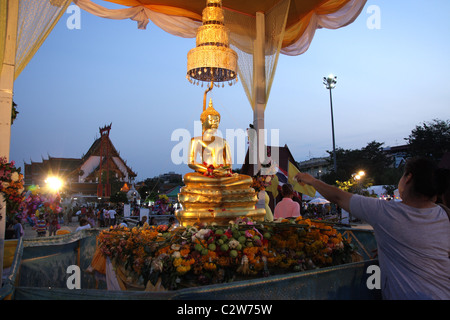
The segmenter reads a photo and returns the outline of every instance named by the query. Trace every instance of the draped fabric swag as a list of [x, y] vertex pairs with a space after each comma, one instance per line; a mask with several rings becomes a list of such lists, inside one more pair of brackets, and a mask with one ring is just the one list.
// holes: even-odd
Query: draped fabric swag
[[[366, 0], [337, 0], [315, 1], [316, 5], [309, 11], [305, 12], [290, 25], [286, 25], [290, 11], [290, 5], [296, 5], [296, 0], [281, 0], [265, 13], [265, 87], [264, 102], [266, 106], [275, 73], [279, 53], [292, 56], [299, 55], [307, 51], [317, 29], [321, 28], [336, 29], [349, 24], [354, 21], [364, 7]], [[108, 0], [129, 7], [124, 9], [107, 9], [89, 0], [73, 0], [77, 5], [84, 10], [98, 16], [113, 19], [130, 19], [137, 22], [139, 29], [146, 29], [149, 19], [158, 27], [173, 35], [186, 38], [194, 38], [198, 27], [201, 25], [201, 14], [184, 8], [190, 6], [179, 3], [180, 7], [152, 4], [150, 0]], [[233, 48], [238, 54], [238, 70], [240, 79], [251, 106], [255, 109], [254, 60], [254, 45], [256, 37], [256, 16], [226, 8], [226, 0], [223, 3], [225, 19], [225, 24], [230, 30], [230, 42]], [[170, 1], [176, 5], [178, 1]]]

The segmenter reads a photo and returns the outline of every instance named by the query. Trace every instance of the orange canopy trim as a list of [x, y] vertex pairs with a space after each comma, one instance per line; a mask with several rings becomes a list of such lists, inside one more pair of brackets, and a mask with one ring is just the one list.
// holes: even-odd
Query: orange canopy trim
[[[106, 1], [126, 6], [131, 7], [135, 7], [142, 6], [147, 8], [153, 11], [170, 15], [190, 18], [196, 21], [202, 21], [201, 11], [200, 14], [197, 13], [179, 6], [176, 4], [175, 6], [169, 5], [156, 4], [158, 1], [150, 1], [128, 0], [106, 0]], [[159, 3], [163, 2], [165, 1], [159, 1]], [[184, 3], [181, 0], [180, 3]], [[151, 4], [154, 2], [155, 4]]]
[[[313, 15], [327, 15], [337, 12], [352, 0], [291, 0], [286, 25], [286, 29], [282, 47], [286, 47], [294, 43], [302, 36], [309, 24]], [[143, 6], [153, 11], [169, 15], [184, 17], [192, 19], [196, 21], [201, 21], [202, 12], [206, 4], [206, 0], [108, 0], [104, 0], [114, 3], [130, 7]], [[280, 0], [222, 0], [223, 8], [247, 15], [256, 16], [256, 12], [266, 12], [273, 8]]]
[[322, 4], [318, 5], [312, 10], [303, 14], [303, 15], [298, 17], [297, 21], [291, 25], [287, 24], [282, 44], [282, 48], [285, 48], [299, 40], [304, 33], [311, 21], [313, 14], [320, 15], [326, 15], [331, 14], [337, 12], [350, 2], [350, 0], [323, 0]]

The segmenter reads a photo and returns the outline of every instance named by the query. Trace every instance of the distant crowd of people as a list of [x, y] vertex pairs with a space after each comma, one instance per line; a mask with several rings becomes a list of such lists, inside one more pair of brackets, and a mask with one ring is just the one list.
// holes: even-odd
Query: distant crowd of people
[[123, 215], [123, 206], [118, 205], [116, 206], [107, 205], [103, 205], [96, 208], [83, 206], [80, 208], [76, 208], [72, 211], [75, 211], [75, 215], [80, 223], [80, 228], [84, 228], [82, 229], [97, 227], [102, 228], [116, 225], [116, 224]]

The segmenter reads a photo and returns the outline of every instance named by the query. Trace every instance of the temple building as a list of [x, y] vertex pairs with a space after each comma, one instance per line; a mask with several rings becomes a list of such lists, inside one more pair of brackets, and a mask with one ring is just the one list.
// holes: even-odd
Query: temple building
[[[111, 129], [111, 124], [100, 129], [100, 138], [96, 139], [87, 152], [80, 158], [63, 158], [49, 157], [41, 162], [24, 163], [24, 172], [25, 186], [34, 185], [44, 186], [48, 176], [55, 176], [59, 178], [63, 181], [64, 193], [73, 197], [90, 197], [94, 198], [109, 197], [111, 194], [111, 184], [120, 184], [119, 190], [124, 184], [131, 184], [137, 175], [127, 164], [116, 149], [109, 137], [109, 133]], [[109, 171], [109, 175], [105, 174]]]

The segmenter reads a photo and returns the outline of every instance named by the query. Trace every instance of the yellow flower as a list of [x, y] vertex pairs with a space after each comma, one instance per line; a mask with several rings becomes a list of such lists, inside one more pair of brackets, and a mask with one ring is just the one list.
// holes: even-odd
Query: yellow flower
[[204, 269], [207, 270], [212, 271], [216, 270], [216, 264], [208, 262], [204, 264]]
[[182, 259], [180, 258], [176, 258], [175, 260], [174, 258], [173, 265], [175, 267], [177, 267], [181, 265], [182, 261]]
[[177, 272], [179, 275], [183, 275], [189, 271], [190, 270], [190, 266], [189, 265], [187, 266], [183, 266], [181, 265], [176, 268]]

